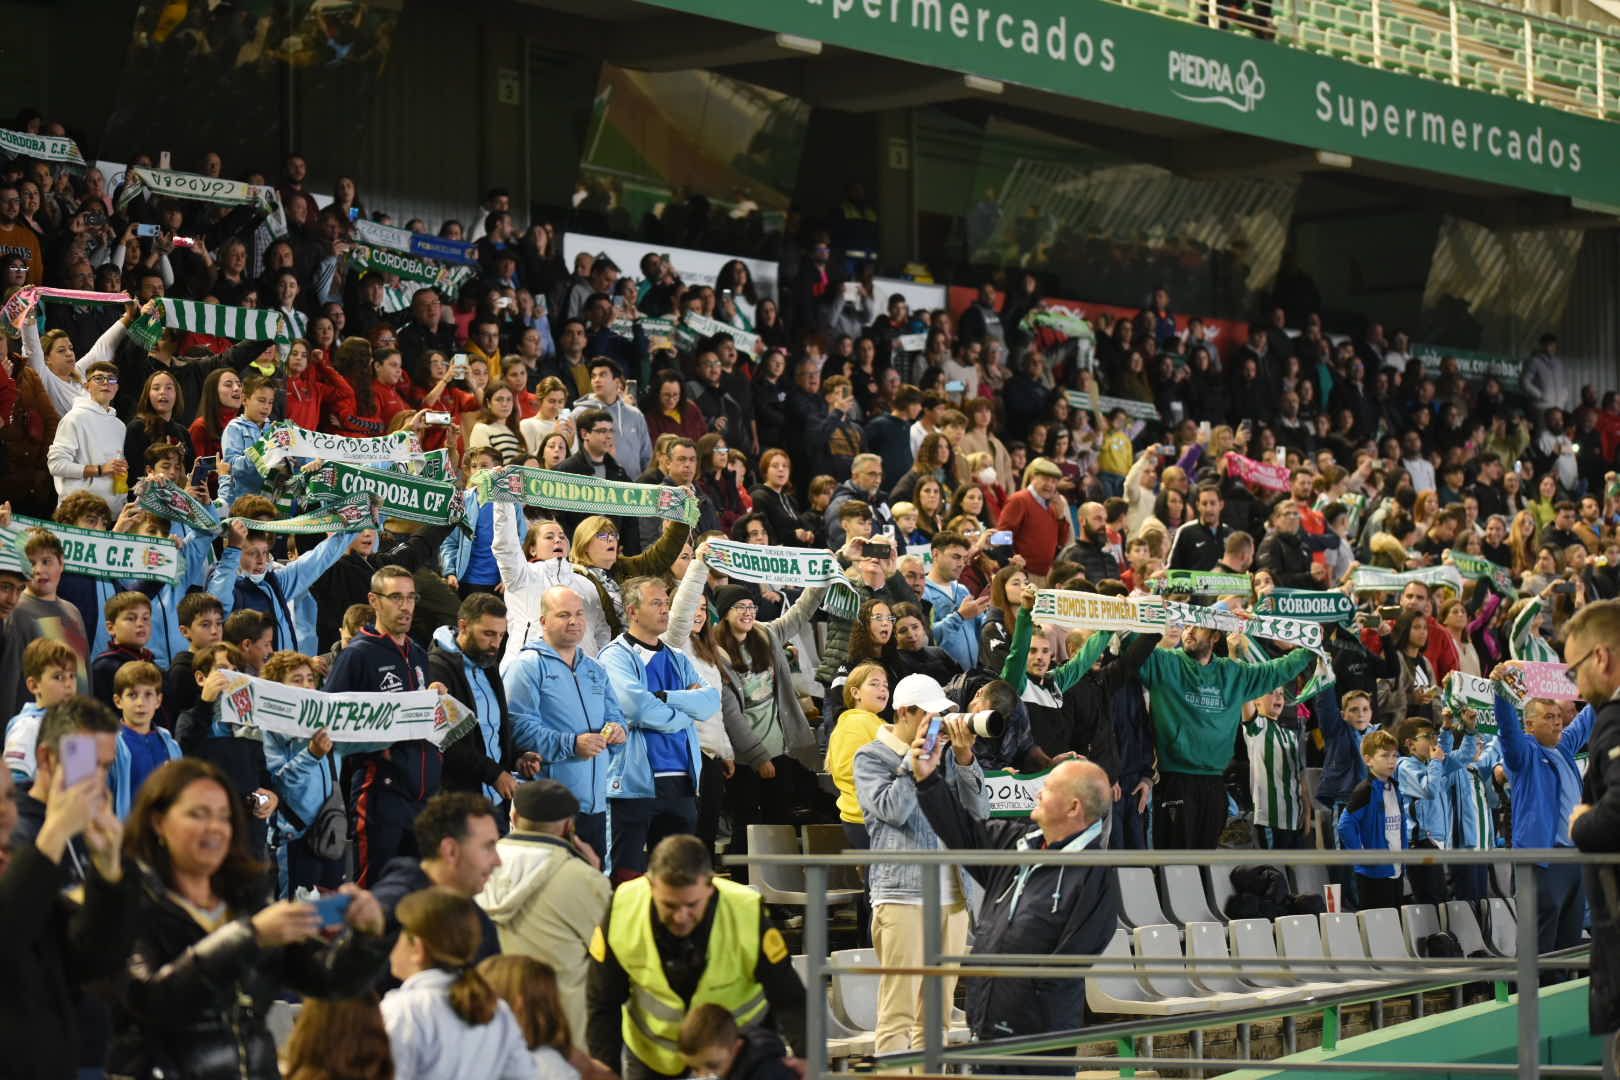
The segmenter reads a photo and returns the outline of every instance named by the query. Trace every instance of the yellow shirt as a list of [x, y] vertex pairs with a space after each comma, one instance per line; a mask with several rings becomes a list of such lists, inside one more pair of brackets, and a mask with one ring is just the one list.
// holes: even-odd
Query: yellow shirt
[[1112, 430], [1103, 435], [1098, 460], [1098, 470], [1123, 476], [1128, 472], [1134, 460], [1134, 451], [1130, 438], [1124, 431]]
[[829, 738], [826, 762], [826, 767], [838, 790], [837, 805], [842, 820], [855, 824], [864, 824], [864, 818], [857, 799], [853, 775], [853, 758], [859, 749], [873, 740], [884, 724], [879, 716], [863, 709], [854, 708], [844, 711], [838, 718], [835, 729]]

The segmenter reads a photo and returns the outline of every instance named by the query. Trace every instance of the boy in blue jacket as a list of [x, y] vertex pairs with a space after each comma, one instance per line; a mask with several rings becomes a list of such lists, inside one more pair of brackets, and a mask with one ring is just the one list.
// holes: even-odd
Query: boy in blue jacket
[[[1476, 737], [1472, 732], [1466, 735], [1455, 754], [1451, 729], [1442, 730], [1437, 736], [1432, 721], [1410, 716], [1396, 726], [1395, 735], [1406, 755], [1400, 759], [1397, 771], [1399, 792], [1410, 827], [1411, 848], [1449, 848], [1453, 829], [1451, 779], [1476, 753]], [[1447, 898], [1445, 868], [1437, 866], [1412, 866], [1410, 872], [1414, 900], [1419, 903], [1440, 904]]]
[[[1399, 759], [1395, 736], [1381, 729], [1369, 733], [1362, 741], [1361, 752], [1368, 775], [1352, 792], [1338, 821], [1336, 829], [1340, 848], [1348, 850], [1406, 850], [1409, 845], [1409, 824], [1402, 810], [1394, 777]], [[1400, 906], [1402, 891], [1401, 866], [1396, 864], [1359, 864], [1354, 867], [1356, 892], [1359, 909]]]
[[[306, 834], [339, 784], [341, 752], [324, 729], [307, 739], [264, 731], [263, 752], [275, 792], [280, 800], [276, 847], [279, 897], [290, 898], [298, 888], [316, 887], [333, 892], [342, 884], [345, 867], [343, 857], [325, 858], [313, 851], [306, 840]], [[303, 654], [287, 649], [273, 654], [262, 668], [261, 678], [309, 690], [318, 689], [313, 659]]]

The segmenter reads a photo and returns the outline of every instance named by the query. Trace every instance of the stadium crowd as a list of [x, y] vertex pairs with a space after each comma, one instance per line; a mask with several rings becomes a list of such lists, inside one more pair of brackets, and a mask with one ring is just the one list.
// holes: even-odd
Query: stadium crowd
[[[1135, 319], [1097, 320], [1091, 341], [1038, 334], [1039, 297], [986, 284], [963, 312], [918, 311], [846, 277], [849, 252], [809, 225], [789, 296], [760, 295], [741, 260], [699, 285], [656, 252], [622, 269], [604, 254], [563, 263], [553, 223], [521, 220], [504, 191], [491, 191], [467, 222], [393, 222], [341, 176], [321, 209], [296, 154], [273, 179], [280, 212], [111, 188], [102, 175], [19, 158], [0, 166], [0, 247], [8, 330], [0, 371], [0, 522], [15, 553], [0, 563], [0, 704], [7, 770], [0, 777], [0, 904], [15, 928], [4, 981], [32, 988], [0, 1020], [17, 1075], [316, 1076], [782, 1076], [803, 1044], [805, 997], [780, 926], [737, 866], [715, 875], [712, 854], [745, 852], [748, 825], [839, 823], [851, 848], [1346, 846], [1372, 850], [1344, 883], [1350, 903], [1393, 904], [1406, 885], [1378, 849], [1613, 844], [1615, 807], [1604, 804], [1620, 658], [1620, 394], [1570, 386], [1550, 335], [1514, 381], [1426, 370], [1401, 331], [1329, 335], [1315, 313], [1274, 310], [1224, 341], [1158, 290]], [[969, 867], [947, 877], [945, 942], [991, 952], [1102, 951], [1119, 913], [1112, 874], [1052, 875], [1051, 915], [1018, 906], [1046, 880]], [[465, 519], [385, 515], [379, 527], [294, 526], [321, 507], [308, 488], [323, 461], [270, 461], [276, 431], [298, 430], [409, 447], [396, 476], [440, 449]], [[227, 721], [244, 674], [306, 694], [444, 693], [476, 719], [460, 739], [361, 743]], [[516, 466], [683, 492], [691, 520], [499, 499], [490, 479]], [[871, 938], [884, 964], [916, 963], [922, 942], [920, 868], [876, 864], [866, 882]], [[969, 987], [967, 1017], [980, 1038], [1079, 1025], [1083, 996], [994, 995]], [[1047, 589], [1149, 609], [1156, 594], [1212, 612], [1184, 626], [1089, 628], [1036, 615]], [[399, 277], [361, 236], [367, 222], [466, 247], [429, 282]], [[1537, 920], [1543, 949], [1578, 939], [1586, 912], [1582, 879], [1548, 870]], [[920, 979], [883, 978], [876, 1049], [919, 1045]], [[175, 542], [174, 580], [85, 570], [122, 536]], [[1029, 825], [988, 822], [986, 773], [1046, 774]], [[797, 550], [833, 569], [800, 583], [743, 573], [738, 545]], [[1244, 632], [1243, 619], [1325, 609], [1317, 651]], [[1515, 665], [1567, 661], [1581, 693], [1514, 703]], [[1477, 872], [1411, 874], [1419, 899], [1483, 896], [1485, 854]], [[287, 994], [306, 999], [279, 1062], [264, 1017]], [[938, 717], [981, 709], [999, 718], [994, 734]], [[1493, 687], [1486, 705], [1456, 689], [1455, 671]], [[208, 154], [196, 171], [230, 177], [240, 166]], [[183, 490], [190, 511], [144, 495]]]

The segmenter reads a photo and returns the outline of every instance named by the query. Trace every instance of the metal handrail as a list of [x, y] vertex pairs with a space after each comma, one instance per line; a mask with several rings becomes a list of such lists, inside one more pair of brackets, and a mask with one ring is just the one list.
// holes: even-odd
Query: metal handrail
[[[964, 958], [944, 953], [941, 934], [940, 874], [923, 874], [923, 964], [893, 969], [863, 965], [833, 965], [827, 960], [828, 872], [838, 867], [878, 864], [931, 866], [992, 865], [1134, 866], [1241, 865], [1262, 858], [1270, 865], [1354, 866], [1359, 864], [1460, 865], [1490, 862], [1512, 866], [1563, 865], [1620, 865], [1620, 854], [1587, 854], [1571, 848], [1536, 849], [1360, 851], [1219, 849], [1211, 851], [1120, 850], [1028, 851], [1001, 850], [849, 851], [808, 856], [788, 853], [727, 856], [727, 865], [795, 865], [805, 874], [805, 975], [811, 988], [821, 987], [828, 974], [902, 972], [924, 975], [923, 1051], [884, 1056], [882, 1064], [922, 1063], [927, 1075], [942, 1074], [945, 1063], [966, 1060], [984, 1064], [983, 1055], [1071, 1047], [1109, 1035], [1106, 1026], [981, 1043], [978, 1056], [971, 1047], [947, 1048], [944, 1044], [946, 1007], [939, 975], [1015, 977], [1051, 976], [1053, 966], [1074, 967], [1077, 976], [1114, 971], [1103, 964], [1119, 964], [1117, 957], [999, 957], [989, 966], [947, 964]], [[1455, 1065], [1484, 1075], [1557, 1076], [1598, 1076], [1597, 1069], [1575, 1066], [1541, 1067], [1538, 977], [1540, 969], [1589, 967], [1577, 950], [1541, 957], [1535, 952], [1534, 935], [1520, 931], [1511, 969], [1487, 960], [1477, 965], [1455, 957], [1431, 967], [1457, 977], [1436, 986], [1433, 979], [1383, 984], [1254, 1008], [1167, 1018], [1159, 1030], [1186, 1030], [1320, 1010], [1335, 1015], [1343, 1005], [1405, 996], [1482, 980], [1482, 972], [1510, 971], [1518, 987], [1518, 1066]], [[810, 1080], [827, 1080], [827, 993], [813, 991], [806, 1021], [806, 1055]], [[1202, 1059], [1081, 1058], [1066, 1054], [1061, 1060], [1069, 1068], [1100, 1062], [1133, 1071], [1136, 1064], [1239, 1067], [1245, 1064], [1287, 1069], [1291, 1063]], [[1516, 873], [1515, 900], [1518, 912], [1536, 912], [1536, 873]], [[1407, 1063], [1357, 1061], [1363, 1071], [1414, 1070]], [[1270, 963], [1227, 958], [1234, 971], [1270, 971]], [[1116, 1039], [1144, 1037], [1149, 1026], [1132, 1022]], [[1340, 960], [1332, 974], [1343, 977], [1355, 962]], [[1130, 973], [1143, 970], [1150, 958], [1132, 959]], [[1216, 962], [1197, 961], [1198, 969], [1214, 972]], [[1313, 960], [1287, 966], [1294, 976]], [[1018, 966], [1023, 959], [1039, 959], [1040, 965]]]

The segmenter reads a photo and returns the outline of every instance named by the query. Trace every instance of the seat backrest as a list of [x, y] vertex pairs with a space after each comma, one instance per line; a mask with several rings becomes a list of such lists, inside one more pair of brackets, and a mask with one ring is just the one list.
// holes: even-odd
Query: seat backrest
[[[1172, 925], [1163, 924], [1138, 928], [1132, 933], [1136, 957], [1170, 961], [1184, 961], [1178, 929]], [[1191, 996], [1196, 992], [1185, 975], [1184, 965], [1180, 971], [1139, 966], [1140, 981], [1152, 992], [1163, 997]]]
[[1292, 889], [1295, 894], [1305, 894], [1317, 897], [1323, 896], [1323, 887], [1330, 883], [1326, 867], [1318, 865], [1297, 865], [1290, 868]]
[[1230, 880], [1231, 865], [1216, 865], [1209, 868], [1210, 895], [1214, 905], [1214, 913], [1217, 919], [1224, 921], [1226, 917], [1226, 903], [1235, 891]]
[[1514, 868], [1511, 864], [1493, 863], [1491, 866], [1490, 877], [1491, 892], [1496, 896], [1508, 899], [1516, 898], [1515, 887]]
[[[841, 825], [831, 824], [807, 824], [802, 827], [801, 843], [803, 854], [841, 853], [848, 849], [847, 839]], [[827, 884], [829, 889], [859, 889], [863, 888], [859, 867], [839, 866], [830, 868], [827, 877]]]
[[1152, 869], [1148, 867], [1118, 867], [1116, 870], [1122, 902], [1121, 911], [1123, 921], [1130, 927], [1164, 924], [1168, 921], [1160, 906]]
[[1337, 967], [1347, 977], [1366, 977], [1370, 972], [1365, 944], [1362, 937], [1359, 920], [1354, 913], [1324, 913], [1319, 918], [1326, 955], [1331, 960], [1348, 962]]
[[[754, 854], [802, 854], [797, 836], [792, 826], [778, 825], [750, 824], [747, 828], [748, 851]], [[805, 889], [802, 867], [772, 865], [750, 867], [755, 883], [776, 890], [802, 893]]]
[[1380, 908], [1360, 911], [1358, 915], [1367, 955], [1375, 961], [1382, 959], [1403, 959], [1411, 956], [1400, 923], [1399, 913], [1394, 908]]
[[[1194, 985], [1210, 992], [1247, 992], [1248, 988], [1230, 973], [1230, 952], [1228, 946], [1226, 925], [1215, 922], [1193, 922], [1185, 927], [1188, 976]], [[1229, 971], [1200, 973], [1198, 960], [1215, 962]]]
[[[875, 1031], [878, 1013], [878, 975], [837, 974], [833, 980], [833, 994], [842, 1014], [856, 1030]], [[878, 963], [874, 950], [866, 949], [848, 949], [831, 952], [830, 959], [836, 964], [871, 966]]]
[[1476, 914], [1470, 902], [1463, 900], [1447, 901], [1444, 906], [1447, 928], [1456, 938], [1465, 957], [1487, 951], [1483, 933]]
[[1414, 956], [1421, 955], [1420, 947], [1430, 935], [1437, 933], [1441, 930], [1437, 908], [1431, 904], [1407, 904], [1400, 908], [1401, 919], [1407, 947]]
[[1516, 955], [1517, 945], [1517, 927], [1514, 913], [1505, 900], [1497, 898], [1489, 898], [1486, 911], [1488, 921], [1489, 947], [1500, 955], [1507, 956]]
[[[1097, 980], [1099, 990], [1114, 998], [1130, 1001], [1144, 1001], [1150, 999], [1139, 979], [1130, 974], [1088, 976], [1087, 983]], [[1102, 955], [1110, 962], [1121, 965], [1130, 964], [1132, 960], [1130, 932], [1122, 928], [1117, 928]]]
[[1164, 888], [1163, 897], [1167, 915], [1177, 924], [1219, 921], [1217, 915], [1210, 910], [1201, 869], [1196, 865], [1165, 866], [1161, 871]]
[[[1257, 960], [1275, 969], [1279, 959], [1271, 920], [1263, 918], [1233, 919], [1228, 925], [1231, 952], [1237, 958]], [[1256, 986], [1271, 987], [1292, 985], [1294, 977], [1274, 971], [1246, 973], [1242, 975], [1242, 980]]]
[[[1325, 959], [1325, 954], [1321, 928], [1315, 915], [1305, 914], [1279, 917], [1275, 922], [1275, 933], [1278, 952], [1285, 962], [1292, 960], [1319, 962]], [[1298, 974], [1297, 978], [1307, 981], [1324, 981], [1330, 977], [1317, 966]]]

